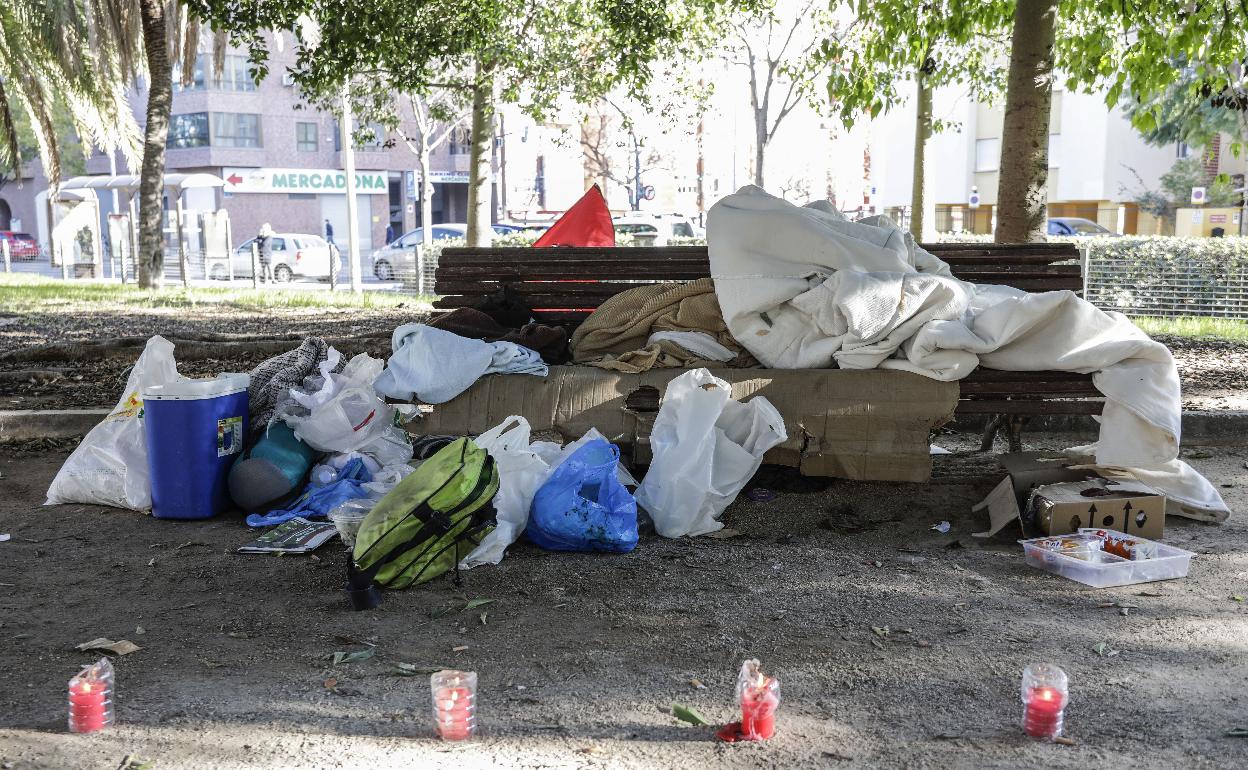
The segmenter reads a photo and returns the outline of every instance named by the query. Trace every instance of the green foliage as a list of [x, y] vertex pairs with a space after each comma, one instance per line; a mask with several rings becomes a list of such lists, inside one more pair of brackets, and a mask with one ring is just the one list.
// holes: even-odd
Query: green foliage
[[1195, 156], [1177, 160], [1168, 172], [1161, 176], [1160, 180], [1162, 188], [1174, 204], [1180, 207], [1190, 204], [1192, 187], [1207, 187], [1207, 207], [1239, 205], [1240, 195], [1234, 192], [1234, 186], [1225, 174], [1212, 177], [1206, 172], [1200, 159]]
[[873, 118], [906, 100], [902, 88], [921, 73], [932, 88], [951, 83], [963, 85], [977, 101], [991, 102], [1004, 91], [1006, 56], [1013, 11], [1011, 0], [934, 0], [922, 4], [906, 0], [859, 0], [845, 3], [856, 11], [857, 20], [847, 36], [826, 39], [817, 56], [833, 65], [827, 84], [828, 94], [842, 121], [849, 127], [864, 113]]
[[1144, 100], [1127, 104], [1123, 110], [1134, 123], [1139, 118], [1147, 125], [1152, 123], [1152, 130], [1140, 133], [1147, 142], [1156, 146], [1164, 146], [1182, 142], [1195, 147], [1208, 147], [1215, 136], [1225, 133], [1239, 140], [1244, 135], [1243, 110], [1224, 99], [1202, 95], [1199, 90], [1190, 89], [1193, 73], [1185, 69], [1185, 77]]
[[502, 101], [520, 104], [539, 118], [564, 96], [583, 104], [619, 86], [636, 95], [642, 94], [650, 76], [650, 64], [661, 55], [677, 51], [687, 36], [711, 22], [722, 8], [746, 5], [754, 0], [681, 0], [406, 0], [284, 0], [189, 0], [189, 5], [217, 28], [227, 30], [248, 43], [260, 75], [267, 73], [266, 29], [300, 28], [296, 62], [290, 73], [303, 94], [312, 102], [328, 105], [338, 98], [344, 84], [350, 80], [361, 117], [385, 115], [393, 91], [421, 94], [438, 88], [467, 89], [475, 83], [468, 74], [478, 62]]
[[1185, 108], [1216, 100], [1240, 103], [1245, 95], [1244, 61], [1248, 56], [1248, 37], [1242, 33], [1248, 20], [1248, 4], [1232, 0], [1209, 0], [1195, 3], [1184, 0], [1062, 0], [1059, 10], [1060, 21], [1055, 50], [1056, 66], [1066, 75], [1068, 88], [1090, 91], [1105, 88], [1109, 107], [1122, 101], [1141, 106], [1130, 111], [1132, 123], [1147, 136], [1167, 132], [1176, 115], [1168, 108], [1176, 105]]

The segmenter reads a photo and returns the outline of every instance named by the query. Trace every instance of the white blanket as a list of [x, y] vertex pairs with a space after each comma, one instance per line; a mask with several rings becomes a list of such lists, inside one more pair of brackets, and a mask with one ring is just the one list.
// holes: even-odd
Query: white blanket
[[1181, 405], [1178, 373], [1170, 352], [1117, 313], [1101, 311], [1067, 290], [1034, 294], [1003, 286], [974, 285], [953, 278], [947, 265], [919, 247], [885, 217], [849, 223], [825, 201], [801, 208], [750, 185], [719, 201], [708, 213], [707, 232], [711, 271], [726, 324], [734, 337], [764, 365], [775, 368], [896, 368], [947, 381], [965, 377], [978, 365], [1010, 371], [1060, 370], [1094, 374], [1094, 384], [1106, 397], [1098, 443], [1070, 451], [1095, 457], [1097, 465], [1131, 469], [1170, 497], [1169, 512], [1207, 520], [1223, 520], [1230, 513], [1214, 486], [1178, 459]]
[[419, 400], [431, 404], [445, 403], [471, 387], [482, 375], [498, 373], [528, 374], [543, 377], [548, 375], [548, 368], [536, 351], [508, 342], [488, 342], [462, 337], [451, 332], [421, 324], [407, 324], [397, 328], [392, 335], [393, 355], [373, 385], [378, 394], [400, 400]]

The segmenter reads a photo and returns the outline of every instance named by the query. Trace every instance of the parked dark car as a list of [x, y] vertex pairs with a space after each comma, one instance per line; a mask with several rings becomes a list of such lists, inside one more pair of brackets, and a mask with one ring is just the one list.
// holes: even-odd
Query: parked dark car
[[29, 233], [0, 230], [0, 242], [7, 242], [9, 246], [11, 259], [28, 261], [37, 259], [40, 255], [40, 249], [36, 240]]
[[1113, 236], [1118, 235], [1095, 222], [1084, 218], [1072, 217], [1057, 217], [1048, 219], [1047, 234], [1053, 236]]

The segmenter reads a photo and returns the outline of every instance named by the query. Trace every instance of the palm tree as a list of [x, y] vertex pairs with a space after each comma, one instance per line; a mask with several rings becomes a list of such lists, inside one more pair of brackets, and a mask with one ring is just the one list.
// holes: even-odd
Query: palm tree
[[[87, 146], [95, 146], [109, 151], [122, 150], [128, 159], [137, 156], [138, 132], [126, 95], [128, 80], [123, 76], [116, 50], [108, 44], [113, 30], [101, 29], [81, 1], [53, 2], [34, 0], [7, 0], [0, 4], [0, 162], [17, 171], [23, 163], [19, 128], [21, 112], [26, 116], [47, 177], [54, 187], [60, 183], [61, 149], [54, 123], [57, 110], [69, 114], [73, 128]], [[117, 19], [116, 27], [124, 27], [124, 20]]]
[[[120, 147], [131, 166], [137, 159], [138, 131], [126, 94], [143, 77], [148, 85], [146, 120], [143, 132], [139, 195], [139, 283], [145, 288], [159, 288], [163, 281], [164, 242], [162, 228], [165, 154], [173, 90], [172, 63], [180, 59], [183, 77], [188, 83], [193, 75], [202, 25], [178, 0], [5, 0], [0, 3], [0, 160], [16, 165], [21, 161], [14, 100], [28, 115], [46, 172], [54, 187], [60, 180], [60, 154], [52, 122], [52, 107], [59, 98], [69, 107], [77, 130], [84, 141], [111, 152]], [[214, 53], [224, 49], [225, 37], [219, 34], [214, 41]], [[222, 56], [213, 56], [220, 67]]]

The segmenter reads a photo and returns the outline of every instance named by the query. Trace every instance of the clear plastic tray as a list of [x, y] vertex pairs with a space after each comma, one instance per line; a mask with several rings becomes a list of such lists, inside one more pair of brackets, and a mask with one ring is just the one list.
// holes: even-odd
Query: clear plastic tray
[[[1082, 558], [1039, 547], [1035, 543], [1052, 537], [1035, 538], [1018, 541], [1023, 545], [1027, 564], [1036, 568], [1059, 575], [1083, 584], [1098, 588], [1113, 587], [1186, 577], [1194, 553], [1158, 542], [1132, 536], [1136, 540], [1157, 546], [1156, 557], [1139, 560], [1129, 560], [1104, 551], [1086, 551], [1081, 554]], [[1092, 528], [1079, 529], [1080, 534], [1100, 531]], [[1108, 531], [1112, 534], [1123, 535], [1119, 532]]]

